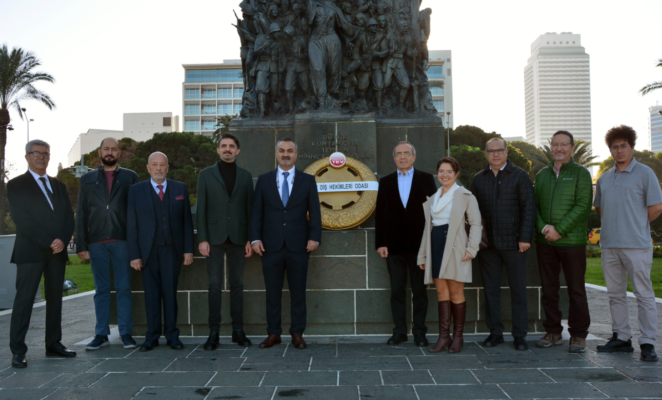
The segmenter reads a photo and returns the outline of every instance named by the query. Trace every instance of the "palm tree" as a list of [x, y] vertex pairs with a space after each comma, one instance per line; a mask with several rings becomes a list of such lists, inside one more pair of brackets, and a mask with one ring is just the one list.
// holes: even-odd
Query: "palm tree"
[[[594, 161], [598, 156], [592, 155], [592, 151], [589, 146], [591, 145], [583, 140], [577, 140], [575, 143], [575, 151], [573, 154], [573, 161], [587, 168], [601, 164], [598, 162]], [[547, 166], [555, 160], [550, 146], [551, 144], [551, 139], [548, 139], [549, 144], [541, 147], [540, 148], [542, 155], [533, 153], [532, 160], [535, 164], [532, 169], [537, 171]]]
[[[650, 84], [648, 84], [641, 88], [640, 91], [642, 94], [642, 96], [647, 94], [653, 91], [658, 89], [662, 89], [662, 81], [658, 81]], [[662, 59], [659, 59], [657, 64], [656, 67], [662, 67]]]
[[214, 142], [218, 144], [219, 139], [224, 133], [229, 132], [230, 121], [240, 116], [236, 114], [234, 115], [225, 115], [217, 118], [217, 127], [220, 127], [212, 133], [212, 138]]
[[27, 100], [36, 100], [42, 103], [51, 110], [56, 106], [48, 95], [35, 87], [34, 83], [41, 81], [53, 83], [55, 79], [49, 74], [41, 72], [34, 72], [34, 69], [41, 65], [40, 61], [31, 51], [25, 51], [21, 48], [15, 48], [10, 51], [5, 43], [0, 48], [0, 234], [4, 234], [6, 209], [5, 204], [6, 193], [5, 180], [6, 176], [5, 165], [5, 149], [7, 138], [7, 128], [11, 121], [9, 109], [13, 108], [22, 120], [24, 116], [21, 103]]

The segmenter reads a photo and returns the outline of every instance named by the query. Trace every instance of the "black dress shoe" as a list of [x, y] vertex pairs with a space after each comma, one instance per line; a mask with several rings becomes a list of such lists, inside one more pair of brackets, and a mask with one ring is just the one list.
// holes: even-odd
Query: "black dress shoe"
[[46, 349], [46, 356], [61, 357], [69, 358], [76, 357], [76, 352], [68, 349], [59, 342], [58, 342]]
[[597, 346], [597, 352], [604, 352], [609, 353], [620, 352], [624, 352], [628, 353], [634, 351], [632, 344], [631, 338], [626, 341], [619, 339], [617, 333], [613, 333], [613, 335], [608, 341], [605, 345], [601, 345]]
[[12, 367], [17, 368], [26, 368], [27, 366], [27, 360], [25, 356], [26, 355], [14, 354], [12, 360]]
[[219, 332], [212, 331], [209, 336], [205, 344], [204, 345], [204, 350], [207, 351], [212, 351], [216, 350], [219, 345], [220, 345]]
[[167, 345], [171, 347], [171, 349], [176, 350], [180, 350], [184, 349], [184, 346], [182, 342], [178, 339], [175, 339], [167, 341]]
[[147, 352], [153, 350], [154, 347], [158, 347], [159, 343], [157, 339], [157, 341], [153, 341], [147, 340], [140, 346], [139, 351], [142, 352]]
[[430, 344], [429, 343], [425, 335], [423, 334], [415, 334], [414, 337], [415, 345], [419, 347], [426, 347]]
[[408, 340], [408, 338], [406, 334], [402, 334], [394, 333], [392, 336], [387, 342], [388, 345], [397, 345], [403, 342], [409, 341]]
[[658, 361], [658, 357], [652, 344], [644, 344], [640, 345], [641, 352], [640, 359], [643, 361], [651, 362], [655, 362]]
[[521, 351], [525, 351], [528, 350], [528, 346], [526, 342], [524, 337], [515, 337], [514, 340], [514, 346], [515, 350]]
[[232, 335], [232, 343], [236, 343], [240, 346], [244, 347], [248, 347], [252, 345], [251, 341], [247, 338], [243, 330], [233, 330]]
[[484, 347], [494, 347], [505, 342], [504, 341], [503, 335], [490, 334], [484, 341], [483, 344]]

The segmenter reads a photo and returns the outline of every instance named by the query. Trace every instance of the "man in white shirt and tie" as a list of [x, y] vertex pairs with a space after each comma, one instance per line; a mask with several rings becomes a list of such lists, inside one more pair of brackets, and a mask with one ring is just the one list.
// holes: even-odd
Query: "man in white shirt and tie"
[[306, 326], [306, 285], [309, 253], [316, 250], [321, 241], [321, 214], [316, 182], [313, 176], [296, 169], [294, 165], [298, 154], [297, 144], [291, 138], [284, 138], [277, 142], [276, 156], [279, 168], [259, 176], [254, 193], [250, 236], [253, 250], [262, 257], [263, 270], [266, 288], [267, 306], [268, 338], [259, 345], [263, 349], [281, 343], [281, 300], [284, 277], [286, 269], [291, 301], [291, 325], [289, 330], [294, 348], [305, 349], [307, 345], [302, 337]]
[[68, 349], [60, 343], [62, 337], [61, 330], [62, 290], [68, 256], [65, 244], [69, 242], [74, 230], [74, 216], [69, 197], [64, 183], [47, 175], [46, 171], [50, 158], [50, 145], [42, 140], [32, 140], [26, 146], [26, 159], [30, 168], [27, 172], [9, 181], [7, 185], [7, 194], [11, 216], [16, 226], [16, 237], [11, 262], [17, 265], [16, 286], [17, 290], [12, 315], [10, 331], [10, 347], [13, 355], [12, 366], [16, 368], [27, 368], [25, 337], [28, 331], [34, 299], [43, 274], [46, 299], [46, 356], [75, 357], [76, 353]]

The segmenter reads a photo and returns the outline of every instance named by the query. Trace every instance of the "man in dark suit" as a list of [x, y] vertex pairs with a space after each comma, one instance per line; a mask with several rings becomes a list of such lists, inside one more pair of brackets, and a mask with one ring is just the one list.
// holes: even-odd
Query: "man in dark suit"
[[409, 274], [413, 299], [413, 333], [416, 345], [420, 347], [429, 346], [426, 337], [427, 329], [425, 325], [428, 303], [426, 288], [424, 281], [424, 271], [417, 266], [417, 256], [425, 224], [425, 218], [422, 204], [437, 191], [433, 175], [412, 168], [417, 157], [414, 146], [408, 142], [399, 142], [394, 149], [393, 155], [397, 171], [380, 179], [376, 210], [376, 237], [375, 246], [379, 255], [386, 260], [391, 283], [391, 307], [395, 326], [392, 336], [386, 344], [396, 345], [408, 340], [407, 335], [406, 306], [406, 293], [407, 275]]
[[30, 168], [27, 172], [9, 181], [7, 185], [7, 195], [11, 216], [16, 226], [16, 239], [10, 263], [17, 264], [16, 293], [11, 320], [10, 335], [10, 348], [13, 355], [12, 366], [16, 368], [27, 368], [25, 336], [28, 330], [35, 296], [43, 273], [46, 302], [46, 356], [75, 357], [76, 353], [68, 349], [60, 343], [62, 337], [61, 328], [62, 294], [66, 263], [68, 259], [65, 243], [69, 242], [74, 230], [74, 216], [70, 200], [64, 183], [45, 174], [50, 158], [50, 145], [42, 140], [32, 140], [26, 146], [26, 159]]
[[140, 347], [140, 352], [151, 351], [157, 344], [162, 332], [161, 313], [161, 303], [163, 300], [164, 334], [171, 349], [180, 350], [184, 347], [179, 338], [179, 330], [176, 326], [177, 314], [177, 285], [182, 263], [189, 266], [192, 262], [194, 249], [192, 217], [188, 192], [185, 184], [166, 178], [168, 170], [168, 160], [166, 155], [160, 152], [156, 152], [149, 156], [147, 168], [152, 179], [134, 185], [130, 188], [128, 198], [128, 224], [127, 238], [129, 246], [129, 257], [131, 266], [138, 271], [142, 271], [148, 329], [144, 342]]
[[230, 287], [230, 312], [232, 320], [232, 341], [246, 348], [252, 344], [243, 331], [243, 289], [244, 259], [252, 256], [253, 251], [250, 243], [249, 226], [253, 195], [253, 180], [250, 172], [237, 166], [235, 160], [240, 151], [239, 139], [229, 133], [224, 133], [219, 140], [217, 150], [221, 158], [219, 162], [201, 171], [198, 179], [197, 202], [197, 230], [200, 253], [207, 258], [209, 318], [210, 335], [204, 346], [205, 350], [211, 351], [216, 349], [219, 343], [219, 334], [221, 319], [221, 305], [224, 276], [224, 259], [227, 253], [227, 264]]
[[260, 176], [255, 189], [251, 222], [251, 243], [254, 251], [262, 257], [263, 271], [265, 280], [267, 303], [268, 338], [259, 345], [263, 349], [281, 343], [281, 300], [285, 269], [287, 274], [291, 303], [291, 325], [289, 330], [294, 347], [298, 349], [306, 349], [306, 343], [302, 337], [306, 324], [306, 284], [309, 254], [317, 249], [321, 241], [321, 211], [315, 178], [293, 167], [298, 155], [297, 145], [291, 138], [284, 138], [277, 142], [276, 157], [279, 165], [277, 169]]

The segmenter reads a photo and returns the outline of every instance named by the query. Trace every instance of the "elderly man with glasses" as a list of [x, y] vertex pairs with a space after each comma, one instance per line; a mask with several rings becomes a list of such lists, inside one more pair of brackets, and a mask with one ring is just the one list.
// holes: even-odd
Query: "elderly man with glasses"
[[386, 259], [391, 285], [391, 305], [394, 324], [393, 334], [386, 344], [395, 345], [407, 341], [406, 298], [407, 274], [410, 278], [413, 297], [413, 333], [416, 346], [422, 347], [429, 346], [426, 338], [427, 328], [425, 324], [428, 302], [424, 275], [425, 271], [420, 269], [417, 264], [417, 257], [425, 225], [425, 217], [422, 204], [437, 191], [433, 175], [413, 168], [417, 152], [410, 142], [399, 142], [393, 150], [393, 158], [398, 171], [383, 177], [380, 181], [376, 209], [376, 235], [375, 246], [379, 255]]
[[55, 178], [48, 176], [46, 171], [50, 160], [50, 145], [42, 140], [33, 140], [26, 144], [26, 158], [29, 168], [27, 172], [9, 181], [7, 185], [7, 195], [11, 216], [16, 226], [16, 239], [10, 263], [17, 264], [16, 288], [17, 290], [11, 319], [10, 336], [10, 348], [13, 355], [12, 368], [27, 368], [26, 354], [28, 349], [25, 340], [29, 326], [35, 297], [43, 274], [46, 300], [46, 323], [45, 342], [46, 356], [63, 357], [76, 357], [76, 352], [69, 350], [59, 342], [62, 338], [61, 325], [63, 283], [68, 256], [65, 246], [69, 241], [74, 231], [74, 215], [65, 184]]
[[527, 172], [508, 161], [508, 151], [506, 141], [499, 137], [495, 137], [486, 142], [485, 151], [489, 163], [486, 169], [475, 175], [472, 182], [471, 191], [478, 201], [481, 215], [484, 220], [483, 228], [488, 234], [489, 247], [477, 253], [484, 286], [486, 306], [486, 322], [490, 332], [489, 336], [482, 344], [487, 347], [493, 347], [504, 342], [503, 333], [505, 328], [500, 313], [501, 277], [502, 267], [506, 269], [511, 295], [512, 328], [515, 350], [526, 351], [528, 347], [525, 340], [528, 326], [528, 311], [526, 291], [526, 267], [527, 253], [532, 243], [536, 218], [535, 196], [532, 183]]

